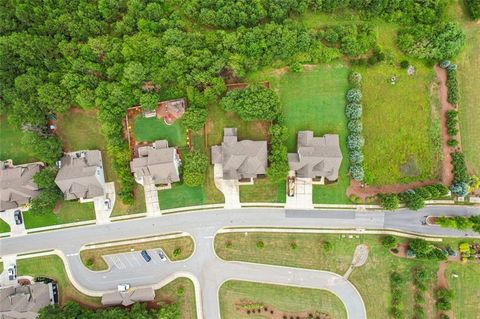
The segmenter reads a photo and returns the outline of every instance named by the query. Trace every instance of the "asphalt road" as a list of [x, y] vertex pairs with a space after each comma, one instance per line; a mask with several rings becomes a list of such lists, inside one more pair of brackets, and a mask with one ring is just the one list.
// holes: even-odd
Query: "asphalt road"
[[[98, 295], [105, 291], [116, 289], [118, 284], [128, 282], [134, 287], [151, 285], [164, 282], [174, 274], [187, 274], [196, 279], [201, 291], [201, 300], [197, 300], [202, 309], [200, 318], [212, 319], [219, 318], [218, 289], [225, 280], [234, 279], [293, 285], [315, 288], [328, 289], [337, 295], [345, 305], [349, 318], [359, 319], [366, 318], [363, 300], [353, 285], [342, 277], [328, 272], [236, 262], [227, 262], [219, 259], [215, 254], [213, 247], [213, 239], [218, 230], [227, 227], [278, 227], [301, 228], [364, 229], [388, 229], [435, 236], [475, 236], [475, 234], [431, 226], [425, 226], [421, 223], [425, 215], [468, 215], [480, 213], [479, 208], [451, 207], [435, 207], [416, 212], [404, 210], [396, 212], [363, 212], [335, 210], [331, 211], [297, 211], [261, 208], [234, 210], [219, 210], [176, 214], [150, 218], [137, 219], [101, 225], [96, 225], [66, 229], [17, 237], [0, 239], [0, 256], [53, 249], [59, 250], [65, 257], [66, 265], [72, 281], [81, 291]], [[113, 268], [104, 272], [93, 272], [85, 268], [81, 262], [78, 253], [82, 246], [89, 243], [157, 235], [174, 232], [187, 232], [195, 239], [196, 247], [194, 254], [187, 261], [161, 264], [146, 264], [139, 267]]]

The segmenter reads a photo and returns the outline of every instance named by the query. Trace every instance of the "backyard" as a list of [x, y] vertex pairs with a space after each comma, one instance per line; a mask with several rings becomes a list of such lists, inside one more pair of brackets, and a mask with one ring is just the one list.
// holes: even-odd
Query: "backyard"
[[279, 314], [286, 313], [296, 318], [295, 315], [307, 313], [317, 314], [321, 313], [328, 314], [328, 318], [342, 319], [347, 317], [345, 309], [340, 299], [328, 291], [312, 289], [257, 283], [231, 280], [224, 283], [219, 289], [221, 317], [226, 319], [255, 318], [270, 318], [270, 314], [264, 315], [247, 314], [242, 305], [255, 303], [267, 308], [266, 314], [273, 310], [275, 318], [281, 318]]
[[[404, 310], [405, 318], [412, 318], [414, 311], [412, 272], [412, 267], [420, 265], [424, 266], [435, 274], [439, 266], [437, 261], [403, 259], [390, 254], [381, 244], [382, 236], [370, 235], [356, 235], [351, 238], [346, 235], [291, 233], [242, 233], [218, 234], [215, 239], [215, 249], [220, 258], [227, 260], [235, 260], [259, 263], [266, 263], [284, 266], [326, 270], [343, 275], [350, 265], [355, 247], [359, 244], [367, 244], [370, 250], [368, 259], [365, 265], [354, 270], [349, 279], [357, 288], [365, 301], [368, 317], [375, 318], [388, 318], [391, 296], [388, 292], [390, 288], [389, 277], [391, 272], [396, 271], [408, 279], [404, 297]], [[449, 280], [458, 280], [454, 289], [463, 290], [456, 298], [456, 304], [453, 309], [464, 306], [464, 312], [456, 313], [457, 318], [475, 318], [475, 298], [463, 298], [460, 296], [473, 296], [478, 295], [477, 264], [462, 265], [450, 262], [448, 269], [453, 269], [461, 277]], [[424, 308], [428, 318], [436, 318], [435, 300], [433, 300], [434, 282], [428, 287], [425, 297], [426, 301]], [[450, 239], [445, 241], [452, 247], [457, 247], [459, 240]], [[265, 244], [261, 249], [256, 246], [260, 240]], [[325, 249], [325, 242], [330, 242], [331, 250]], [[399, 238], [399, 242], [406, 242], [404, 238]]]
[[72, 223], [91, 220], [94, 224], [96, 218], [94, 208], [93, 202], [81, 203], [78, 201], [69, 201], [61, 200], [53, 211], [47, 214], [34, 214], [28, 211], [23, 213], [25, 227], [28, 229], [40, 227], [49, 226], [60, 224]]
[[171, 147], [184, 147], [186, 144], [186, 132], [185, 128], [181, 125], [180, 121], [176, 121], [173, 125], [166, 125], [162, 119], [158, 119], [155, 117], [150, 118], [146, 118], [142, 116], [138, 116], [135, 120], [134, 126], [134, 130], [135, 138], [137, 142], [153, 142], [162, 139], [166, 139]]
[[[410, 77], [405, 70], [393, 65], [383, 64], [357, 69], [363, 76], [362, 84], [363, 102], [363, 134], [365, 138], [364, 154], [365, 182], [371, 185], [379, 185], [392, 184], [434, 179], [438, 178], [440, 157], [439, 146], [439, 131], [437, 109], [431, 106], [429, 88], [434, 79], [433, 70], [419, 63], [415, 63], [416, 73]], [[389, 78], [396, 74], [396, 84], [391, 84]]]
[[0, 160], [12, 159], [14, 164], [22, 164], [37, 161], [31, 154], [30, 150], [25, 146], [21, 142], [23, 134], [21, 130], [12, 125], [9, 124], [5, 116], [0, 116]]

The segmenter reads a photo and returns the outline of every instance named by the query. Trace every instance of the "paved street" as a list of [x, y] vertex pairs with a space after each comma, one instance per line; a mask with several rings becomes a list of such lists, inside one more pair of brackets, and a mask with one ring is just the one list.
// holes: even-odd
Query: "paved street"
[[[479, 208], [451, 207], [431, 207], [418, 212], [403, 210], [396, 212], [363, 212], [336, 210], [330, 211], [308, 210], [309, 211], [258, 208], [252, 209], [207, 211], [190, 213], [183, 213], [118, 222], [102, 225], [96, 225], [32, 234], [25, 236], [0, 239], [0, 255], [16, 254], [56, 248], [66, 256], [66, 262], [74, 284], [82, 291], [98, 295], [104, 291], [116, 289], [117, 284], [128, 281], [132, 286], [152, 285], [163, 281], [174, 273], [186, 273], [197, 279], [201, 290], [201, 299], [196, 302], [202, 307], [199, 318], [213, 319], [219, 318], [218, 297], [218, 288], [225, 280], [236, 279], [295, 285], [316, 288], [329, 289], [342, 299], [345, 305], [350, 318], [359, 319], [366, 317], [363, 301], [353, 285], [342, 277], [328, 272], [245, 263], [222, 261], [214, 254], [213, 239], [216, 232], [224, 227], [267, 227], [357, 229], [389, 229], [436, 236], [474, 236], [474, 233], [467, 233], [435, 226], [425, 226], [421, 223], [425, 215], [468, 215], [480, 213]], [[140, 267], [116, 267], [104, 272], [92, 272], [85, 268], [81, 262], [78, 253], [81, 247], [87, 243], [107, 241], [177, 232], [187, 232], [195, 239], [196, 247], [194, 255], [185, 261], [159, 264], [149, 263]], [[116, 263], [111, 259], [110, 264]]]

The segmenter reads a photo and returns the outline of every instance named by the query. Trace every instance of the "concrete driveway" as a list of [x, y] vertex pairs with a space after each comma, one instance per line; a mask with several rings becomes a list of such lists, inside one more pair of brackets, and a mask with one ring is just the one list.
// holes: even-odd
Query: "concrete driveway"
[[[96, 216], [96, 223], [101, 224], [110, 223], [110, 216], [112, 212], [115, 202], [116, 198], [115, 193], [115, 187], [113, 182], [105, 183], [105, 195], [103, 196], [96, 197], [93, 199], [95, 212]], [[109, 207], [104, 203], [107, 199], [109, 202]]]
[[0, 286], [6, 286], [13, 285], [15, 284], [17, 280], [16, 279], [12, 280], [9, 279], [8, 272], [7, 273], [8, 268], [12, 265], [16, 265], [16, 255], [12, 254], [13, 255], [8, 255], [2, 256], [3, 267], [3, 271], [0, 275]]
[[222, 164], [214, 164], [214, 182], [216, 187], [223, 193], [225, 200], [225, 209], [236, 209], [241, 207], [239, 195], [239, 184], [238, 180], [225, 180], [221, 177], [223, 177], [223, 173]]
[[293, 197], [287, 196], [286, 199], [286, 209], [313, 209], [313, 202], [312, 195], [313, 191], [312, 180], [311, 178], [295, 178], [295, 191]]
[[0, 218], [6, 222], [10, 227], [10, 232], [11, 236], [19, 236], [26, 235], [27, 233], [24, 222], [23, 217], [23, 211], [22, 214], [22, 222], [19, 226], [15, 223], [14, 212], [17, 210], [21, 210], [17, 208], [18, 209], [14, 209], [3, 211], [5, 212], [0, 212]]
[[144, 179], [144, 189], [146, 205], [147, 215], [151, 217], [161, 215], [160, 207], [159, 202], [158, 195], [158, 191], [156, 186], [153, 181], [151, 176], [145, 176]]

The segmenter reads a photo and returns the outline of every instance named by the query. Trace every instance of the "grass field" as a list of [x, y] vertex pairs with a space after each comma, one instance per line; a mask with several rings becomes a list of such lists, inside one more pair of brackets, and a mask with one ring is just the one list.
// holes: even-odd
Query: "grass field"
[[285, 203], [286, 199], [286, 187], [285, 182], [281, 182], [277, 184], [273, 184], [266, 178], [262, 178], [258, 179], [255, 179], [254, 185], [240, 185], [240, 202], [266, 202], [281, 203]]
[[[171, 261], [183, 260], [189, 257], [193, 253], [194, 247], [194, 243], [191, 237], [186, 236], [184, 237], [167, 239], [163, 239], [132, 244], [121, 245], [95, 249], [85, 249], [80, 252], [80, 256], [82, 261], [86, 267], [94, 271], [107, 270], [109, 266], [101, 256], [133, 251], [140, 251], [144, 249], [154, 249], [161, 248]], [[176, 256], [173, 255], [173, 251], [178, 248], [182, 249], [181, 250], [180, 254]]]
[[326, 134], [339, 134], [343, 159], [339, 174], [338, 183], [322, 186], [315, 185], [313, 189], [313, 203], [351, 203], [345, 194], [350, 179], [347, 175], [348, 165], [348, 152], [345, 145], [347, 134], [347, 121], [344, 113], [345, 101], [344, 97], [348, 86], [347, 80], [349, 69], [342, 64], [322, 65], [301, 73], [287, 73], [283, 75], [275, 86], [279, 93], [289, 131], [289, 137], [287, 144], [289, 152], [296, 152], [296, 144], [297, 132], [301, 130], [313, 130], [316, 137]]
[[155, 118], [145, 118], [141, 116], [136, 118], [134, 125], [134, 129], [135, 139], [140, 142], [145, 141], [152, 142], [156, 140], [164, 139], [168, 140], [169, 145], [173, 147], [182, 147], [186, 145], [186, 132], [185, 128], [181, 125], [180, 121], [176, 121], [173, 125], [166, 125], [163, 120]]
[[[480, 268], [478, 264], [470, 264], [466, 265], [458, 264], [449, 264], [446, 273], [446, 277], [448, 282], [449, 288], [453, 289], [455, 296], [452, 303], [455, 316], [455, 318], [478, 318], [479, 314], [479, 305], [478, 301], [480, 300]], [[453, 277], [452, 274], [458, 275], [458, 278]]]
[[1, 219], [0, 220], [0, 233], [3, 233], [10, 232], [10, 226], [6, 222]]
[[164, 190], [160, 190], [158, 193], [160, 208], [163, 209], [169, 209], [173, 208], [193, 206], [206, 204], [208, 201], [206, 196], [205, 191], [203, 186], [193, 187], [189, 187], [184, 184], [180, 182], [178, 183], [173, 183], [171, 189]]
[[77, 201], [64, 201], [62, 200], [59, 205], [58, 209], [51, 213], [40, 215], [36, 215], [29, 212], [28, 211], [23, 213], [25, 226], [27, 229], [62, 224], [71, 223], [90, 220], [94, 221], [96, 217], [93, 203], [81, 203]]
[[221, 317], [225, 319], [258, 318], [265, 318], [264, 316], [252, 314], [248, 315], [238, 310], [240, 302], [245, 301], [264, 304], [271, 310], [275, 309], [275, 313], [289, 312], [294, 313], [308, 312], [313, 314], [316, 312], [329, 314], [329, 318], [341, 319], [347, 318], [346, 311], [343, 304], [338, 297], [328, 291], [275, 285], [231, 280], [224, 283], [219, 290]]
[[462, 148], [465, 154], [469, 170], [478, 176], [480, 172], [480, 95], [479, 85], [480, 81], [480, 25], [466, 17], [461, 7], [458, 5], [453, 7], [456, 9], [456, 18], [461, 23], [466, 34], [466, 45], [462, 52], [454, 62], [458, 62], [458, 76], [460, 95], [459, 109], [460, 129]]
[[[398, 258], [389, 253], [381, 244], [381, 236], [367, 235], [362, 235], [357, 238], [342, 238], [340, 234], [333, 235], [319, 234], [284, 233], [248, 233], [247, 236], [243, 233], [218, 234], [215, 239], [215, 249], [220, 258], [228, 260], [236, 260], [305, 268], [327, 270], [343, 275], [350, 265], [355, 248], [359, 243], [367, 244], [370, 250], [368, 262], [363, 266], [354, 270], [349, 280], [357, 287], [365, 302], [369, 318], [389, 318], [390, 293], [389, 276], [392, 271], [397, 271], [410, 280], [413, 266], [422, 264], [435, 273], [438, 268], [437, 262], [431, 261], [418, 261]], [[413, 318], [413, 286], [411, 282], [406, 287], [404, 318]], [[425, 309], [428, 314], [432, 314], [436, 311], [432, 296], [433, 286], [428, 288]], [[332, 243], [332, 250], [328, 252], [322, 248], [325, 241]], [[260, 240], [264, 242], [264, 249], [256, 248], [256, 243]], [[291, 249], [291, 243], [296, 243], [297, 249]], [[427, 316], [428, 319], [435, 316]]]
[[[414, 76], [408, 76], [405, 70], [398, 67], [385, 64], [379, 64], [372, 67], [357, 69], [363, 76], [362, 86], [363, 100], [363, 134], [365, 138], [364, 154], [365, 182], [371, 185], [406, 183], [414, 181], [438, 178], [440, 153], [438, 147], [434, 146], [439, 136], [438, 126], [432, 119], [432, 109], [430, 103], [429, 86], [434, 77], [432, 69], [419, 64], [415, 64], [416, 72]], [[398, 77], [395, 85], [390, 84], [389, 79], [394, 74]]]
[[14, 164], [22, 164], [36, 161], [27, 147], [23, 146], [21, 142], [23, 134], [21, 130], [12, 125], [9, 124], [4, 116], [0, 116], [0, 160], [12, 159]]
[[[74, 301], [84, 306], [91, 308], [97, 308], [101, 307], [100, 298], [86, 296], [76, 290], [66, 275], [63, 262], [57, 255], [48, 256], [17, 260], [17, 271], [18, 275], [27, 275], [35, 277], [44, 276], [56, 280], [58, 284], [59, 290], [60, 305], [62, 306], [69, 301]], [[179, 305], [182, 319], [196, 319], [195, 296], [193, 285], [191, 281], [185, 278], [180, 278], [175, 280], [163, 287], [155, 291], [156, 296], [155, 300], [158, 304], [175, 303]], [[184, 296], [179, 296], [177, 292], [180, 287], [184, 289]]]

